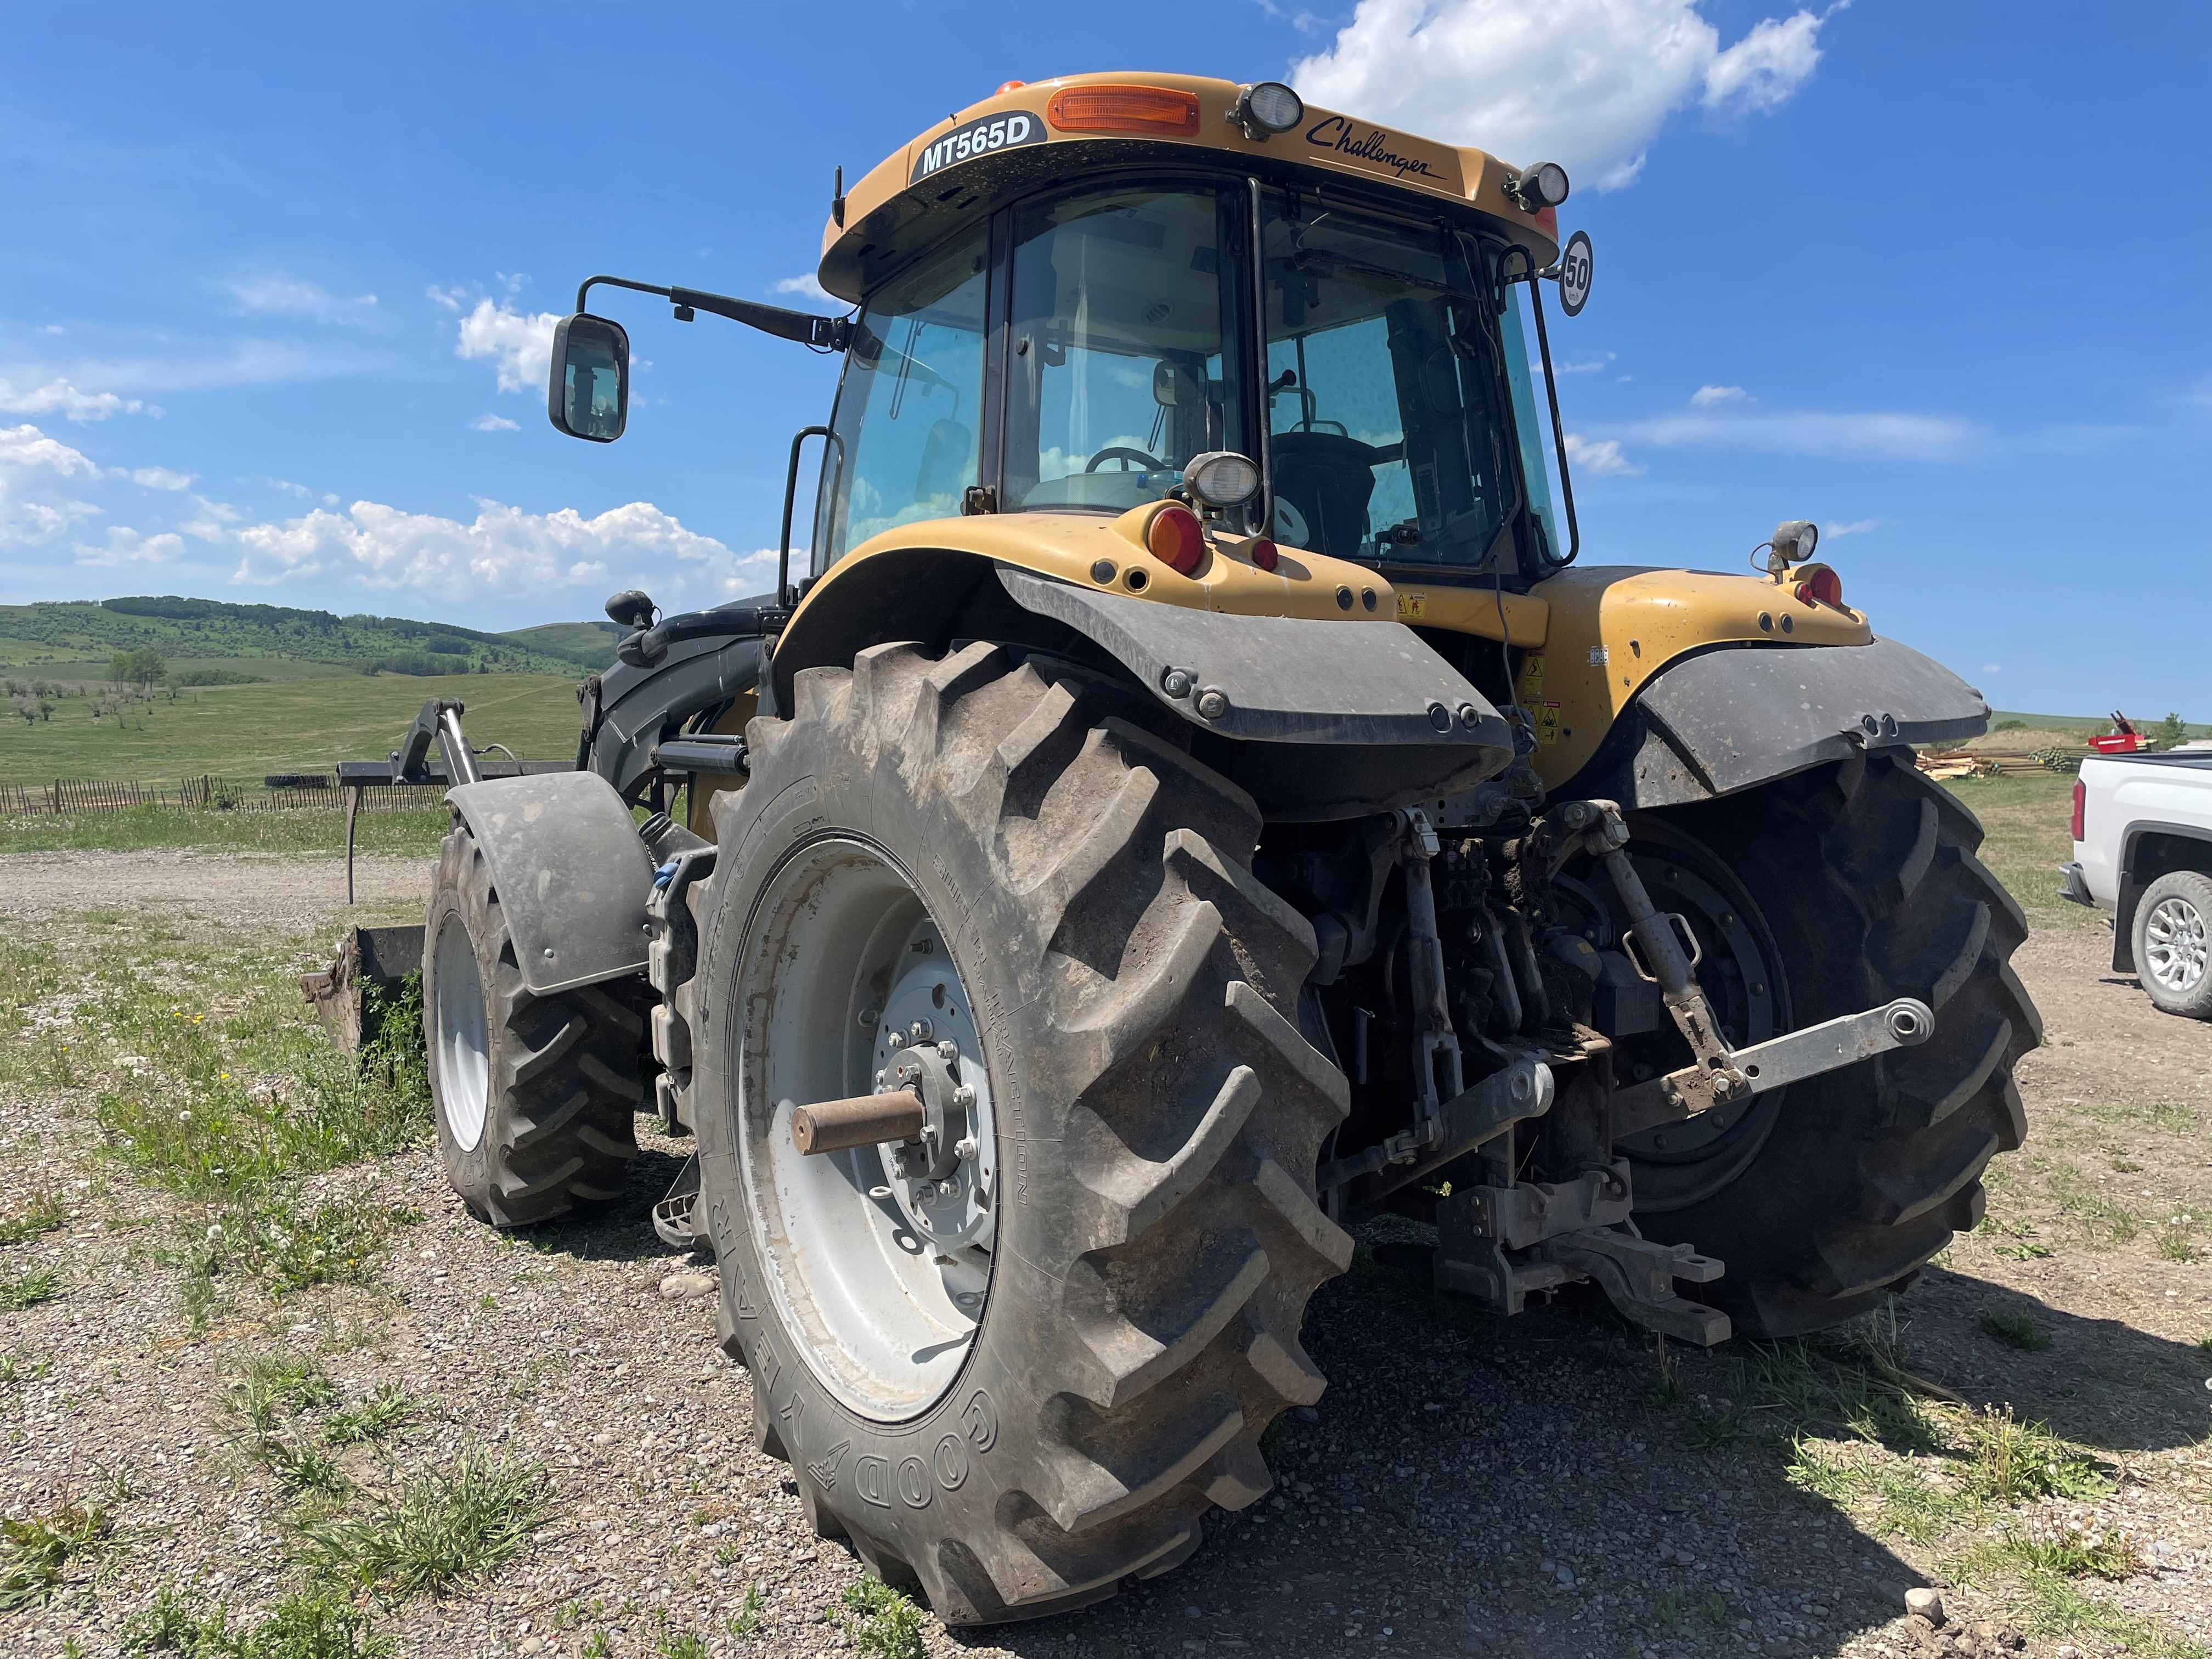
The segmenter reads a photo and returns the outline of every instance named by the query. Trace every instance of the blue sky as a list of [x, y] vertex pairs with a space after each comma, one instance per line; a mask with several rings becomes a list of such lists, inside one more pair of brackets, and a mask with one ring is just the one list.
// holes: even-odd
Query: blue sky
[[858, 173], [930, 122], [1009, 78], [1143, 66], [1292, 80], [1316, 99], [1399, 127], [1570, 167], [1577, 187], [1562, 217], [1596, 241], [1589, 309], [1556, 332], [1589, 562], [1736, 568], [1778, 519], [1814, 518], [1852, 601], [2014, 708], [2212, 717], [2206, 482], [2212, 477], [2212, 152], [2201, 127], [2212, 72], [2212, 9], [1864, 1], [1820, 11], [1729, 0], [1371, 0], [1354, 11], [1271, 3], [778, 7], [149, 5], [116, 0], [23, 13], [0, 57], [0, 201], [11, 232], [0, 258], [0, 601], [163, 591], [511, 626], [595, 615], [605, 592], [637, 582], [672, 608], [750, 590], [775, 533], [789, 433], [827, 413], [831, 365], [711, 319], [676, 325], [657, 301], [618, 302], [642, 362], [629, 436], [609, 447], [560, 440], [543, 418], [543, 339], [580, 277], [599, 270], [768, 298], [811, 273], [834, 165]]

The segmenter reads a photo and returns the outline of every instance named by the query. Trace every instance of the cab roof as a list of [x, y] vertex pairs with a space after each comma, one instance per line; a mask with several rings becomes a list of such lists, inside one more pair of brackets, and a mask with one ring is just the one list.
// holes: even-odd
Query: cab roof
[[[1007, 86], [925, 130], [854, 183], [834, 204], [823, 238], [818, 278], [827, 291], [852, 303], [915, 252], [1010, 200], [1093, 169], [1207, 159], [1283, 181], [1351, 182], [1412, 205], [1447, 204], [1480, 214], [1493, 232], [1526, 247], [1540, 269], [1558, 257], [1557, 210], [1526, 211], [1505, 191], [1518, 170], [1480, 149], [1443, 144], [1310, 105], [1291, 131], [1259, 137], [1249, 137], [1235, 113], [1243, 86], [1221, 79], [1157, 72], [1121, 72], [1072, 76]], [[1096, 125], [1108, 88], [1151, 93], [1153, 106], [1196, 107], [1179, 127], [1155, 124], [1109, 130]]]

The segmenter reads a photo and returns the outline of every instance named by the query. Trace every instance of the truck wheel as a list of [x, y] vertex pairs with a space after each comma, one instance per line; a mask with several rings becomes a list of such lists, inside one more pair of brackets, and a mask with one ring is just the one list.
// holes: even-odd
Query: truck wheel
[[640, 1051], [643, 1018], [605, 985], [540, 997], [526, 989], [484, 855], [464, 823], [445, 837], [428, 911], [423, 971], [425, 1036], [438, 1138], [445, 1167], [454, 1189], [478, 1218], [502, 1228], [536, 1224], [618, 1197], [636, 1152], [633, 1116], [643, 1093]]
[[2184, 870], [2158, 878], [2141, 896], [2133, 922], [2132, 953], [2142, 986], [2154, 1005], [2165, 1012], [2196, 1019], [2212, 1019], [2212, 973], [2208, 973], [2208, 947], [2212, 945], [2212, 878]]
[[[786, 1462], [817, 1533], [845, 1539], [878, 1577], [921, 1587], [948, 1625], [981, 1624], [1049, 1614], [1111, 1596], [1125, 1577], [1164, 1572], [1197, 1547], [1206, 1509], [1249, 1505], [1272, 1484], [1258, 1445], [1271, 1419], [1323, 1390], [1297, 1334], [1312, 1290], [1349, 1264], [1351, 1242], [1316, 1206], [1319, 1144], [1347, 1109], [1345, 1081], [1297, 1032], [1295, 1004], [1316, 951], [1310, 926], [1248, 871], [1260, 818], [1243, 791], [1105, 711], [1088, 691], [980, 642], [939, 660], [903, 644], [868, 649], [852, 668], [803, 671], [789, 720], [753, 722], [750, 787], [714, 803], [720, 865], [703, 897], [694, 1074], [703, 1211], [721, 1269], [724, 1346], [751, 1367], [756, 1443]], [[934, 1166], [890, 1144], [802, 1156], [793, 1144], [793, 1106], [865, 1095], [905, 1071], [946, 1108]]]
[[1906, 995], [1934, 1009], [1936, 1030], [1925, 1043], [1753, 1099], [1743, 1107], [1630, 1140], [1639, 1228], [1661, 1242], [1687, 1242], [1726, 1262], [1726, 1276], [1702, 1293], [1729, 1313], [1739, 1334], [1783, 1338], [1833, 1325], [1878, 1304], [1983, 1212], [1980, 1173], [1994, 1153], [2019, 1146], [2026, 1128], [2013, 1067], [2040, 1040], [2040, 1021], [2008, 961], [2027, 933], [2022, 912], [1976, 857], [1981, 826], [1955, 798], [1893, 755], [1879, 752], [1707, 805], [1639, 816], [1632, 845], [1659, 908], [1686, 913], [1705, 950], [1698, 975], [1733, 1040], [1743, 1044]]

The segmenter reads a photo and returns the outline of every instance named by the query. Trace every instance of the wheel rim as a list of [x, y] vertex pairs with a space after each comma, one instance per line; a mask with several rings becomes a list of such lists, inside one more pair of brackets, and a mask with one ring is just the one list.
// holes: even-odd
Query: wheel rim
[[[1657, 910], [1685, 916], [1702, 951], [1694, 973], [1730, 1045], [1749, 1047], [1791, 1029], [1791, 998], [1780, 951], [1758, 903], [1733, 872], [1696, 842], [1641, 817], [1633, 823], [1630, 855]], [[1779, 1089], [1701, 1113], [1696, 1118], [1623, 1139], [1620, 1146], [1634, 1164], [1638, 1211], [1652, 1213], [1679, 1209], [1708, 1197], [1736, 1178], [1770, 1133], [1789, 1090]], [[1625, 1087], [1690, 1063], [1689, 1046], [1662, 1012], [1653, 1030], [1620, 1040], [1615, 1046], [1616, 1075]], [[1606, 949], [1615, 943], [1621, 919], [1602, 873], [1592, 872], [1570, 884], [1593, 920], [1592, 942]]]
[[2151, 976], [2165, 989], [2176, 993], [2191, 992], [2204, 977], [2208, 956], [2207, 927], [2203, 914], [2187, 899], [2171, 896], [2154, 906], [2146, 921], [2144, 959]]
[[[732, 1006], [738, 1015], [738, 1151], [742, 1188], [769, 1291], [811, 1369], [842, 1405], [875, 1421], [902, 1421], [923, 1413], [952, 1386], [979, 1332], [990, 1284], [997, 1152], [988, 1075], [967, 989], [937, 923], [908, 875], [886, 851], [857, 836], [839, 834], [804, 845], [771, 877], [750, 926]], [[897, 1065], [925, 1046], [965, 1097], [957, 1146], [935, 1173], [908, 1170], [889, 1145], [803, 1156], [791, 1140], [794, 1107], [896, 1086]]]
[[459, 916], [450, 913], [441, 923], [434, 946], [434, 1037], [439, 1062], [438, 1105], [454, 1142], [463, 1151], [473, 1151], [482, 1139], [486, 1119], [489, 1076], [488, 1015], [474, 946]]

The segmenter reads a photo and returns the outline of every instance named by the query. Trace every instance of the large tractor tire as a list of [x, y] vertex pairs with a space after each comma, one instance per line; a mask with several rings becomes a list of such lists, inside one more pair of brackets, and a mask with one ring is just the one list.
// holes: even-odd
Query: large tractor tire
[[[1344, 1080], [1298, 1033], [1296, 1001], [1316, 952], [1310, 925], [1249, 873], [1260, 818], [1243, 791], [1107, 710], [1102, 693], [979, 642], [939, 660], [904, 644], [870, 648], [848, 670], [801, 672], [789, 720], [754, 721], [749, 787], [715, 801], [720, 867], [697, 904], [702, 939], [695, 1018], [695, 1107], [704, 1212], [721, 1270], [724, 1343], [751, 1368], [756, 1443], [784, 1461], [818, 1534], [845, 1539], [878, 1577], [923, 1589], [945, 1623], [969, 1626], [1050, 1614], [1109, 1597], [1126, 1577], [1164, 1572], [1195, 1550], [1207, 1509], [1249, 1505], [1271, 1486], [1259, 1441], [1271, 1419], [1324, 1388], [1298, 1340], [1309, 1295], [1348, 1264], [1352, 1243], [1316, 1206], [1313, 1182], [1321, 1141], [1347, 1109]], [[906, 1057], [968, 1091], [957, 1169], [908, 1181], [891, 1145], [802, 1156], [793, 1142], [793, 1106], [867, 1094]]]
[[644, 1093], [641, 1054], [643, 1018], [610, 987], [597, 985], [540, 997], [526, 988], [486, 859], [465, 825], [459, 823], [445, 839], [428, 909], [423, 970], [424, 1018], [430, 1083], [441, 1156], [454, 1190], [478, 1218], [502, 1228], [527, 1225], [603, 1206], [618, 1197], [636, 1152], [634, 1116]]
[[1729, 1312], [1738, 1334], [1779, 1339], [1833, 1325], [1877, 1304], [1983, 1212], [1982, 1170], [1994, 1154], [2020, 1146], [2026, 1127], [2013, 1068], [2040, 1040], [2040, 1021], [2008, 961], [2027, 933], [2022, 912], [1975, 855], [1983, 831], [1970, 810], [1893, 751], [1875, 753], [1711, 804], [1641, 816], [1632, 850], [1660, 909], [1686, 913], [1705, 949], [1698, 972], [1723, 1024], [1743, 1043], [1911, 995], [1935, 1010], [1936, 1030], [1925, 1043], [1779, 1091], [1707, 1126], [1648, 1132], [1632, 1142], [1638, 1227], [1661, 1242], [1686, 1242], [1726, 1262], [1725, 1277], [1698, 1292]]

